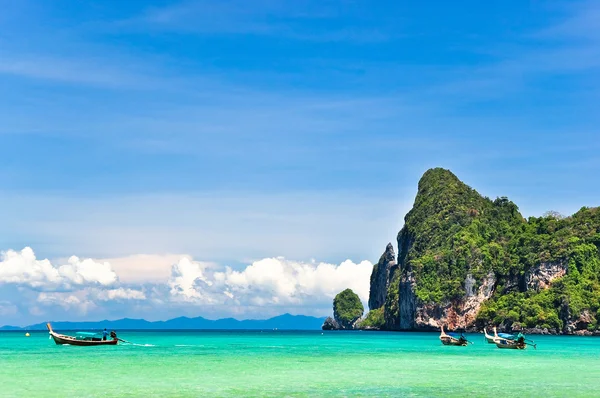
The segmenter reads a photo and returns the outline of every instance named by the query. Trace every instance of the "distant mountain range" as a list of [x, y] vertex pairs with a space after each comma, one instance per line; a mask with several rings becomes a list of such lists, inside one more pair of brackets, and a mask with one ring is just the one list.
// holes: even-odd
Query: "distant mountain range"
[[[149, 330], [204, 329], [215, 330], [219, 329], [246, 330], [274, 329], [287, 330], [316, 330], [320, 329], [326, 317], [315, 317], [298, 315], [285, 314], [264, 320], [238, 320], [231, 318], [209, 320], [202, 317], [191, 318], [187, 317], [180, 317], [164, 321], [156, 321], [152, 322], [142, 319], [132, 319], [126, 318], [112, 321], [106, 320], [94, 322], [51, 322], [54, 330], [95, 330], [107, 328], [109, 330]], [[46, 330], [46, 322], [25, 327], [7, 326], [0, 327], [0, 331], [23, 330]]]

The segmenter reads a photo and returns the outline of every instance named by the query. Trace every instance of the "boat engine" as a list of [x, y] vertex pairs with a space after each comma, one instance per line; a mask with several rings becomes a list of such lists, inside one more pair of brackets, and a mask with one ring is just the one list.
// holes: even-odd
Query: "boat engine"
[[117, 335], [115, 331], [111, 331], [110, 333], [110, 337], [114, 340], [117, 339]]

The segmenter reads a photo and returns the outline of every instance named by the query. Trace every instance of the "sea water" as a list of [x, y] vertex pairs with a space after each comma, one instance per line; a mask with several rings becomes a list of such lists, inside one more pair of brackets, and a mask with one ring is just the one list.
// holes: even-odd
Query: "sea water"
[[483, 335], [466, 335], [474, 344], [464, 347], [443, 346], [434, 333], [348, 332], [317, 332], [271, 331], [119, 331], [119, 337], [135, 343], [100, 347], [56, 346], [46, 332], [32, 332], [30, 337], [25, 337], [25, 332], [0, 332], [0, 397], [229, 397], [252, 396], [303, 397], [334, 396], [393, 397], [600, 397], [600, 338], [588, 337], [532, 336], [538, 348], [528, 347], [525, 351], [500, 349], [484, 341]]

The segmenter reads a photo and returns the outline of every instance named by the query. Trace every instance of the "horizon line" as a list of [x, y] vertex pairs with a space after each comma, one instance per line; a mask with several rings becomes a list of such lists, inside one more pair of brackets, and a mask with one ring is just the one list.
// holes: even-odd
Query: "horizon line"
[[152, 321], [142, 318], [132, 318], [126, 317], [117, 319], [89, 320], [83, 321], [51, 320], [47, 320], [23, 326], [9, 325], [11, 324], [0, 325], [0, 329], [10, 327], [24, 329], [46, 323], [90, 323], [111, 322], [115, 322], [127, 320], [134, 321], [141, 321], [153, 324], [154, 323], [168, 322], [177, 319], [183, 318], [191, 320], [201, 318], [206, 321], [215, 322], [225, 320], [232, 320], [237, 322], [254, 321], [267, 321], [276, 318], [288, 315], [292, 317], [304, 317], [318, 319], [328, 318], [325, 316], [317, 316], [298, 314], [285, 313], [273, 316], [268, 318], [258, 319], [254, 318], [246, 319], [239, 319], [231, 317], [212, 319], [206, 318], [200, 315], [195, 317], [179, 316], [163, 320]]

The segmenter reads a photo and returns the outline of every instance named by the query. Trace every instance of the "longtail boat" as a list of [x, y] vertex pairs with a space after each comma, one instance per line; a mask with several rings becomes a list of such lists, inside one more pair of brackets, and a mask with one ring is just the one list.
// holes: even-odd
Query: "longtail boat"
[[468, 342], [462, 335], [458, 336], [458, 337], [451, 334], [448, 334], [444, 332], [443, 325], [441, 327], [441, 332], [440, 337], [439, 337], [443, 345], [460, 346], [465, 346], [469, 343]]
[[494, 326], [494, 336], [495, 334], [494, 342], [498, 348], [507, 349], [517, 349], [521, 350], [525, 349], [529, 345], [533, 345], [536, 350], [538, 345], [526, 343], [524, 335], [520, 333], [517, 336], [503, 333], [498, 334]]
[[486, 341], [491, 344], [495, 344], [496, 342], [495, 340], [499, 338], [510, 340], [516, 340], [516, 338], [514, 335], [505, 333], [497, 333], [496, 327], [493, 328], [494, 331], [494, 335], [490, 335], [488, 334], [486, 329], [484, 328], [483, 332], [485, 336]]
[[60, 334], [54, 332], [50, 323], [47, 323], [46, 325], [52, 338], [57, 345], [91, 346], [108, 345], [116, 345], [119, 339], [117, 337], [115, 332], [111, 332], [111, 340], [103, 340], [99, 337], [95, 337], [94, 333], [77, 332], [78, 336], [71, 336]]

